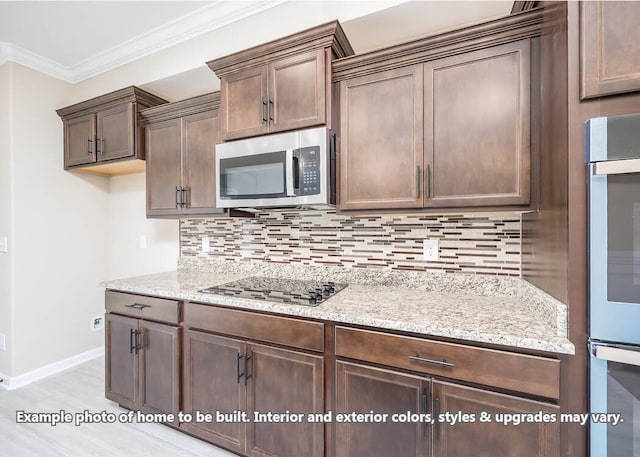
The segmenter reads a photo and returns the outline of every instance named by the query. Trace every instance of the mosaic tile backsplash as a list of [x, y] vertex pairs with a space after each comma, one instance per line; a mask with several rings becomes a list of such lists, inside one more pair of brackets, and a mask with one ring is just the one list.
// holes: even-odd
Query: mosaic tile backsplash
[[[471, 216], [453, 215], [397, 215], [351, 216], [339, 215], [333, 210], [278, 210], [258, 213], [256, 218], [183, 219], [180, 223], [181, 256], [201, 259], [265, 262], [401, 270], [458, 272], [513, 276], [521, 276], [521, 215], [475, 215]], [[424, 238], [439, 239], [440, 257], [438, 261], [422, 261], [422, 242]], [[202, 253], [202, 236], [208, 236], [210, 240], [210, 253]]]

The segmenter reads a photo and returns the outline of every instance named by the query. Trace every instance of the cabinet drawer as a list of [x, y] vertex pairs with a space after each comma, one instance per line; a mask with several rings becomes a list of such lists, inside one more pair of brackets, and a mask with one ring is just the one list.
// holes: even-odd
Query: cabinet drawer
[[231, 335], [238, 337], [300, 348], [320, 352], [324, 351], [324, 324], [322, 323], [256, 313], [193, 303], [185, 303], [184, 323], [190, 327]]
[[372, 331], [353, 329], [337, 326], [336, 331], [336, 355], [409, 370], [497, 387], [555, 399], [559, 398], [560, 361], [554, 359], [513, 353], [502, 351], [395, 335]]
[[179, 315], [179, 302], [175, 300], [164, 299], [126, 293], [107, 290], [105, 295], [106, 311], [144, 319], [154, 320], [177, 324], [180, 322]]

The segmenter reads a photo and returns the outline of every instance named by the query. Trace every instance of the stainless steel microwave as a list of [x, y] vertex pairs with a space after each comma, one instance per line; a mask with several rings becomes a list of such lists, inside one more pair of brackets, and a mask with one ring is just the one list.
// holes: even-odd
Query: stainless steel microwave
[[217, 206], [221, 208], [252, 208], [306, 206], [322, 206], [335, 205], [335, 134], [326, 127], [322, 127], [223, 143], [216, 145], [216, 176]]

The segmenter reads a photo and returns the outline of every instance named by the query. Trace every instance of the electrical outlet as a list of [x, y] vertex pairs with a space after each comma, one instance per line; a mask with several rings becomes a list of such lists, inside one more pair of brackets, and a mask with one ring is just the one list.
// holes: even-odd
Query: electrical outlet
[[139, 242], [139, 247], [142, 249], [146, 249], [147, 247], [147, 236], [145, 235], [140, 235]]
[[90, 330], [93, 331], [99, 331], [103, 329], [104, 327], [104, 315], [96, 315], [91, 319], [90, 326]]
[[8, 240], [7, 236], [0, 236], [0, 252], [8, 252]]
[[4, 334], [0, 334], [0, 351], [5, 351], [6, 349], [5, 336]]
[[430, 260], [439, 260], [439, 239], [423, 239], [423, 260], [429, 261]]
[[207, 253], [210, 252], [210, 241], [208, 236], [203, 236], [201, 241], [202, 245], [202, 251], [203, 253]]

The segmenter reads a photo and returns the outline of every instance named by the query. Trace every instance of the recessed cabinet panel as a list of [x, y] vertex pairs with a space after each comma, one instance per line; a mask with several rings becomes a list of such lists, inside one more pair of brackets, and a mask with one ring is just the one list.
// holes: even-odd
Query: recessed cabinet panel
[[215, 146], [219, 138], [219, 120], [218, 116], [212, 116], [210, 112], [207, 112], [183, 117], [183, 164], [184, 184], [188, 191], [187, 199], [189, 204], [183, 209], [184, 213], [197, 213], [206, 209], [215, 208], [216, 204], [215, 183], [216, 176], [215, 161]]
[[254, 456], [299, 456], [320, 457], [324, 456], [324, 424], [308, 422], [307, 415], [313, 413], [324, 413], [324, 400], [323, 357], [256, 344], [249, 344], [247, 348], [247, 354], [250, 358], [249, 362], [248, 397], [247, 411], [252, 415], [253, 411], [264, 412], [303, 414], [304, 420], [296, 422], [252, 422], [248, 424], [247, 439], [247, 454]]
[[95, 149], [95, 114], [90, 114], [65, 121], [64, 125], [65, 151], [65, 155], [64, 160], [65, 166], [70, 166], [87, 164], [95, 162], [96, 158]]
[[225, 140], [267, 133], [268, 122], [267, 73], [267, 66], [258, 66], [239, 71], [224, 77], [221, 81], [221, 113]]
[[180, 198], [176, 188], [181, 182], [181, 119], [173, 119], [168, 121], [152, 124], [146, 126], [146, 143], [147, 151], [146, 155], [147, 169], [147, 202], [148, 214], [160, 215], [165, 214], [172, 214], [176, 212], [176, 201]]
[[123, 158], [133, 156], [135, 152], [134, 137], [134, 130], [136, 126], [134, 102], [130, 102], [97, 112], [97, 132], [96, 147], [99, 160], [107, 160]]
[[106, 347], [105, 368], [106, 378], [105, 389], [107, 398], [129, 408], [133, 408], [137, 404], [138, 394], [139, 373], [138, 366], [138, 358], [132, 349], [132, 333], [138, 329], [138, 319], [126, 317], [108, 313], [105, 317], [105, 343]]
[[425, 199], [425, 207], [441, 207], [515, 205], [528, 204], [530, 200], [529, 93], [529, 43], [523, 41], [425, 63], [425, 164], [430, 174], [426, 180], [428, 198]]
[[430, 431], [425, 425], [416, 421], [392, 422], [392, 414], [415, 414], [426, 413], [427, 403], [430, 399], [429, 381], [413, 376], [391, 371], [344, 362], [336, 362], [336, 414], [366, 413], [388, 414], [387, 420], [378, 422], [372, 421], [361, 423], [336, 423], [336, 457], [367, 457], [372, 456], [419, 457], [428, 455], [428, 435]]
[[633, 1], [588, 1], [580, 3], [580, 25], [581, 43], [580, 47], [581, 69], [581, 93], [582, 99], [616, 94], [640, 90], [640, 3]]
[[[448, 383], [433, 381], [434, 414], [455, 413], [459, 411], [474, 417], [474, 421], [459, 422], [452, 426], [446, 423], [434, 424], [433, 455], [441, 457], [478, 456], [505, 457], [559, 457], [559, 408], [552, 405]], [[503, 424], [499, 419], [520, 414], [532, 416], [539, 414], [540, 421]], [[482, 422], [483, 413], [485, 417], [492, 418], [490, 422]], [[547, 421], [542, 420], [545, 414]]]
[[270, 131], [275, 132], [300, 127], [306, 127], [324, 123], [325, 119], [324, 56], [323, 49], [277, 61], [269, 66], [269, 86], [270, 104], [269, 111], [271, 124]]
[[362, 77], [342, 82], [340, 90], [341, 116], [341, 129], [339, 205], [341, 209], [422, 208], [423, 155], [422, 93], [422, 66], [413, 66]]

